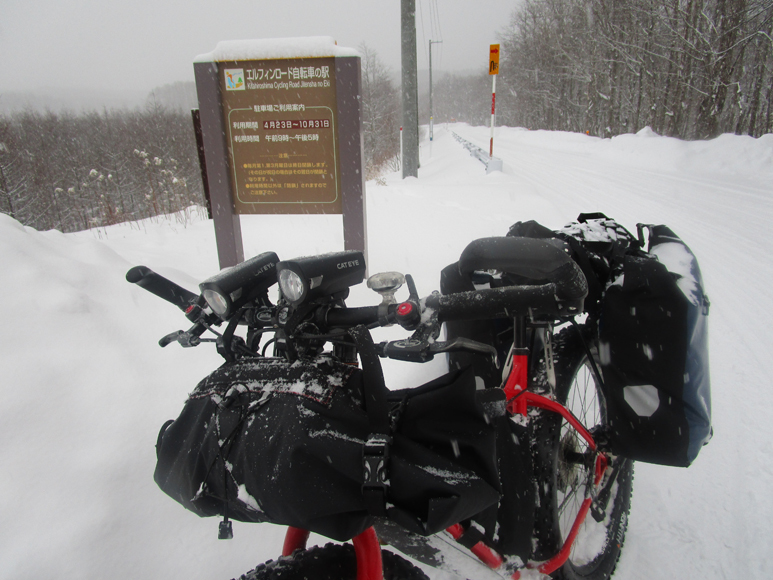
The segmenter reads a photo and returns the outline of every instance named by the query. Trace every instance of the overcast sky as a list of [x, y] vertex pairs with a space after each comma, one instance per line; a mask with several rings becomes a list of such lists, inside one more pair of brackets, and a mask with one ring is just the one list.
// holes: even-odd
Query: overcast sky
[[[331, 35], [342, 46], [357, 47], [365, 41], [396, 74], [400, 69], [400, 0], [394, 0], [130, 0], [107, 2], [100, 0], [0, 0], [0, 93], [56, 88], [97, 90], [145, 91], [172, 82], [193, 79], [192, 61], [196, 55], [211, 51], [219, 40]], [[507, 22], [518, 0], [416, 0], [416, 14], [419, 69], [427, 69], [427, 44], [430, 39], [444, 42], [433, 47], [433, 71], [486, 70], [489, 44], [497, 42], [497, 34]]]

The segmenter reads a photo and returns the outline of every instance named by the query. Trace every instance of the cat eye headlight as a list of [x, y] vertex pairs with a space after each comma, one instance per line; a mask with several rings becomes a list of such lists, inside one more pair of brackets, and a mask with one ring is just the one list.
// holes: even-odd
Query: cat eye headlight
[[359, 251], [345, 251], [317, 256], [279, 262], [277, 267], [280, 289], [283, 295], [294, 308], [301, 304], [320, 299], [325, 300], [331, 297], [346, 297], [349, 287], [357, 284], [363, 281], [366, 267], [363, 253]]

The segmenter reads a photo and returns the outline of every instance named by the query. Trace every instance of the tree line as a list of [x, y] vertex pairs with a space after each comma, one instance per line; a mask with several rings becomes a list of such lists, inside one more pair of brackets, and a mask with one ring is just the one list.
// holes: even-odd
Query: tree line
[[204, 205], [204, 199], [196, 146], [190, 113], [149, 106], [143, 110], [118, 110], [82, 114], [27, 111], [0, 117], [0, 210], [24, 224], [41, 230], [52, 229], [69, 232], [110, 225], [178, 211], [195, 204]]
[[502, 59], [497, 87], [497, 117], [502, 124], [532, 128], [573, 131], [605, 136], [637, 131], [646, 125], [661, 134], [689, 139], [707, 139], [726, 132], [757, 136], [773, 131], [773, 2], [769, 0], [525, 0], [501, 34]]

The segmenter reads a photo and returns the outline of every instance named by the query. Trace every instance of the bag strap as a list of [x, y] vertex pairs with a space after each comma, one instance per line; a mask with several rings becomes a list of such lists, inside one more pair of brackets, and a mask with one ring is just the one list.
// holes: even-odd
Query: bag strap
[[360, 325], [350, 329], [349, 333], [353, 338], [360, 356], [363, 373], [363, 392], [365, 408], [367, 413], [371, 431], [386, 435], [390, 434], [389, 408], [387, 400], [387, 392], [382, 367], [369, 330], [364, 326]]
[[367, 508], [370, 513], [377, 516], [385, 516], [388, 485], [389, 449], [391, 442], [391, 428], [387, 392], [382, 369], [370, 332], [365, 326], [360, 325], [349, 330], [359, 352], [363, 371], [363, 398], [371, 432], [363, 448], [363, 476], [362, 493]]

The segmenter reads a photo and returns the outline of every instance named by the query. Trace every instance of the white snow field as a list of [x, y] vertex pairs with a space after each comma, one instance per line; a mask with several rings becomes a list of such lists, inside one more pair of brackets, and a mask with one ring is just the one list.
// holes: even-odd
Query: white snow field
[[[420, 178], [402, 180], [397, 173], [367, 184], [369, 271], [397, 270], [413, 274], [423, 295], [437, 288], [440, 269], [456, 259], [467, 243], [477, 237], [504, 235], [515, 221], [533, 219], [557, 229], [584, 211], [602, 211], [634, 232], [637, 221], [670, 225], [697, 254], [711, 303], [710, 334], [714, 437], [689, 469], [637, 464], [628, 533], [615, 580], [768, 579], [773, 575], [773, 384], [773, 260], [773, 134], [756, 139], [729, 134], [708, 142], [684, 142], [647, 131], [604, 140], [586, 135], [498, 128], [493, 152], [504, 161], [504, 172], [490, 174], [452, 138], [452, 131], [488, 150], [488, 128], [460, 125], [436, 126], [434, 143], [423, 142]], [[3, 328], [0, 338], [0, 579], [229, 579], [280, 553], [283, 528], [234, 522], [235, 539], [217, 541], [218, 519], [198, 519], [161, 492], [152, 480], [157, 432], [164, 421], [177, 416], [188, 393], [220, 360], [213, 348], [157, 347], [158, 338], [188, 323], [177, 309], [123, 280], [127, 269], [141, 263], [191, 289], [217, 270], [213, 224], [194, 212], [75, 234], [33, 231], [0, 214], [0, 281]], [[341, 216], [251, 216], [242, 218], [246, 257], [271, 249], [286, 258], [342, 249]], [[417, 385], [442, 372], [442, 363], [421, 366], [389, 361], [386, 371], [391, 386]], [[350, 305], [375, 304], [379, 298], [362, 285], [353, 291]]]

